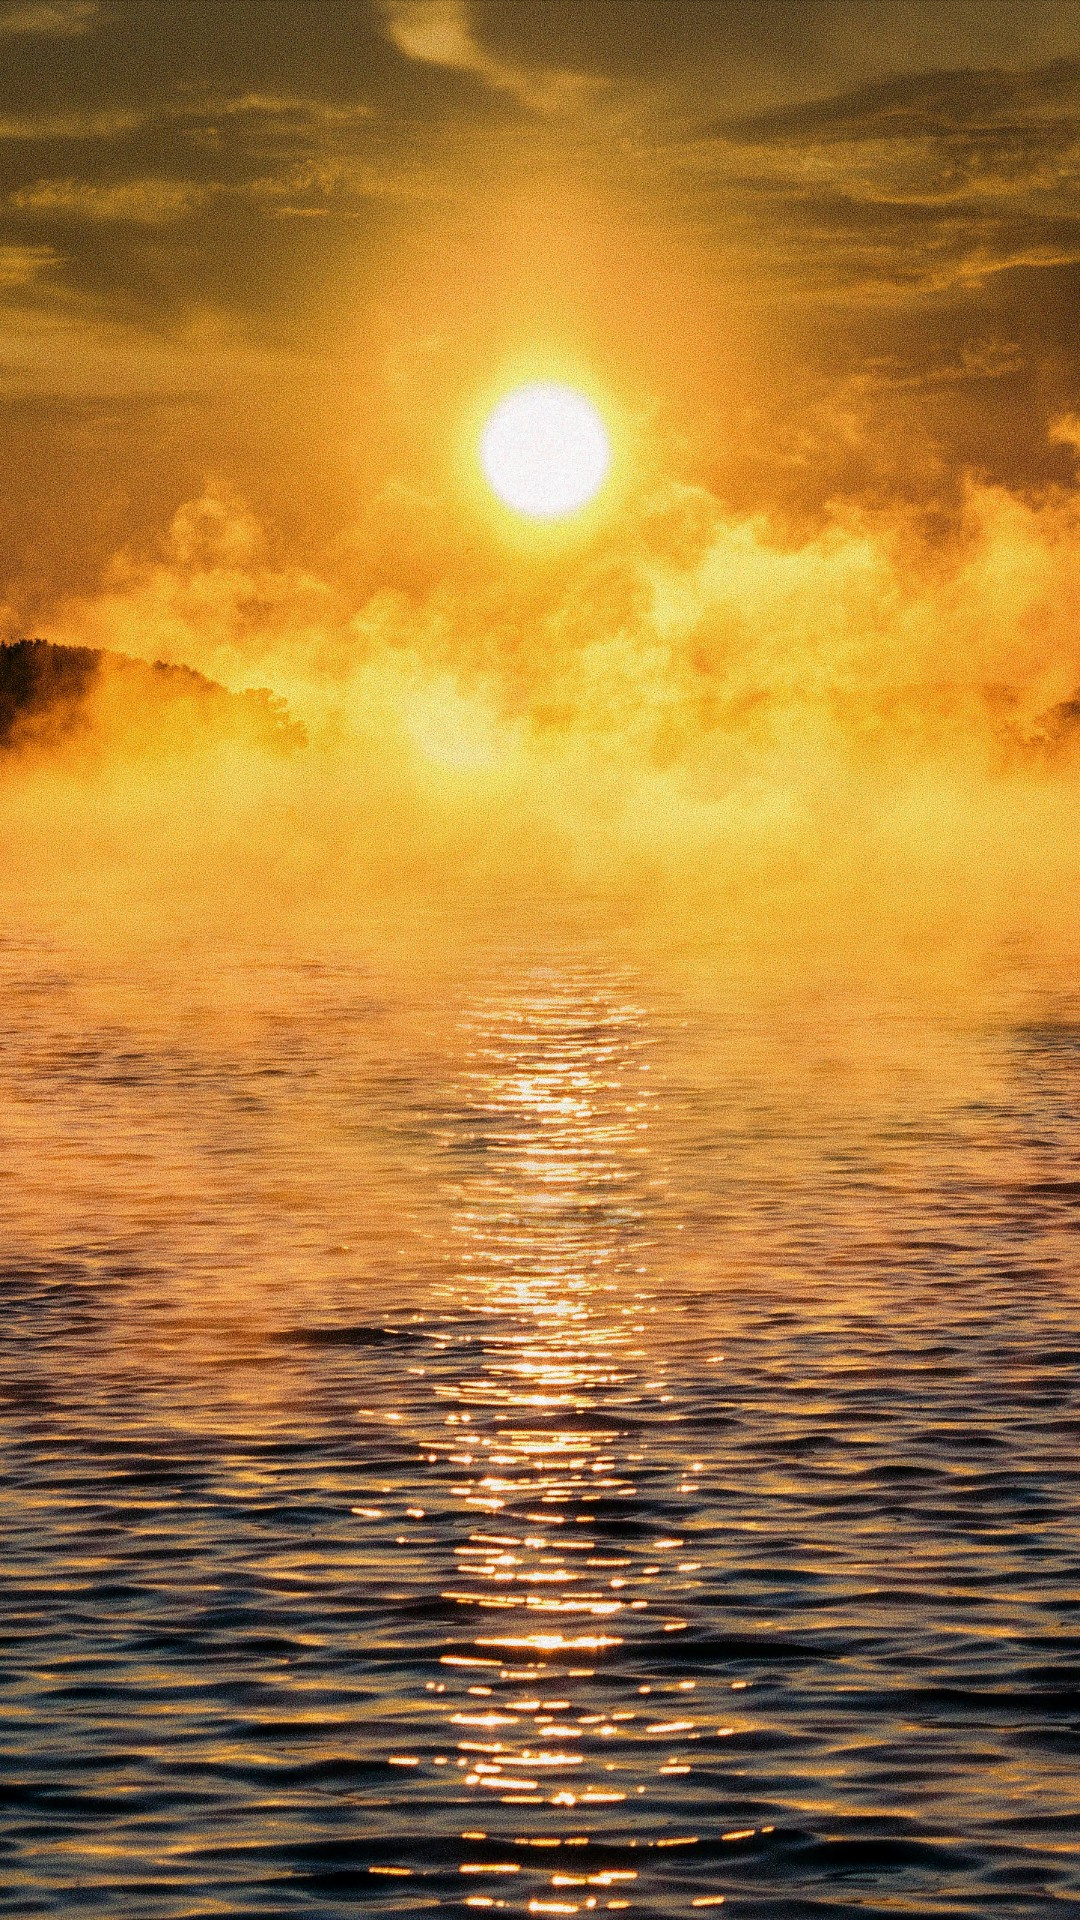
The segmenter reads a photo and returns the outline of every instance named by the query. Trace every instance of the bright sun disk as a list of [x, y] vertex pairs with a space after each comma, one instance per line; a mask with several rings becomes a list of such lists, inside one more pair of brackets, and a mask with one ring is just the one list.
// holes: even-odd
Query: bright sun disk
[[545, 520], [559, 519], [584, 507], [595, 497], [607, 476], [611, 462], [611, 444], [599, 412], [584, 395], [559, 383], [538, 383], [515, 390], [496, 406], [484, 428], [480, 449], [482, 468], [491, 487], [502, 503], [526, 517]]

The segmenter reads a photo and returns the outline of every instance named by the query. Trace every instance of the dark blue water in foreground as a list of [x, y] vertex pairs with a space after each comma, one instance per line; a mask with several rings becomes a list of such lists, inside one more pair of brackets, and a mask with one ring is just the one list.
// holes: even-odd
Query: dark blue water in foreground
[[582, 952], [507, 957], [448, 984], [389, 988], [376, 966], [253, 955], [135, 972], [16, 942], [5, 949], [0, 1124], [2, 1295], [2, 1883], [9, 1913], [174, 1916], [461, 1912], [681, 1916], [725, 1905], [731, 1915], [1033, 1915], [1080, 1906], [1080, 1021], [1060, 996], [1021, 992], [948, 1016], [898, 997], [678, 991]]

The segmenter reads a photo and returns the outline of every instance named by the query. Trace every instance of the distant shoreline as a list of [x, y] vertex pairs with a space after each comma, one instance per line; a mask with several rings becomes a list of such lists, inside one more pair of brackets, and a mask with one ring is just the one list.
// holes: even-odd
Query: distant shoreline
[[232, 692], [188, 666], [139, 660], [110, 650], [61, 645], [34, 637], [0, 644], [0, 752], [45, 751], [63, 746], [106, 746], [129, 750], [184, 750], [217, 739], [231, 739], [277, 754], [289, 754], [307, 745], [305, 729], [292, 717], [283, 699], [264, 688]]

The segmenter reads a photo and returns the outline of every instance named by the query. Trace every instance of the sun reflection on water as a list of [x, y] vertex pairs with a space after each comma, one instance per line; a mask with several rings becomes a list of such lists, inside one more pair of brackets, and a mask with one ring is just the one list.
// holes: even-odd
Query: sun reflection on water
[[[649, 1026], [632, 996], [551, 975], [534, 976], [527, 998], [488, 997], [467, 1022], [468, 1054], [456, 1100], [472, 1121], [454, 1156], [453, 1222], [458, 1252], [444, 1305], [455, 1322], [477, 1328], [468, 1365], [434, 1387], [443, 1422], [425, 1441], [428, 1460], [455, 1469], [451, 1495], [477, 1518], [456, 1550], [457, 1576], [442, 1596], [462, 1612], [461, 1641], [441, 1657], [449, 1679], [438, 1709], [445, 1713], [463, 1786], [481, 1803], [547, 1809], [545, 1834], [519, 1837], [520, 1845], [569, 1846], [585, 1840], [565, 1822], [646, 1795], [650, 1775], [689, 1772], [685, 1749], [697, 1729], [684, 1707], [694, 1683], [679, 1682], [680, 1711], [658, 1716], [626, 1674], [604, 1681], [604, 1663], [644, 1632], [677, 1631], [686, 1624], [664, 1604], [664, 1573], [683, 1540], [640, 1536], [633, 1515], [641, 1473], [654, 1471], [635, 1436], [641, 1417], [665, 1401], [664, 1363], [650, 1353], [650, 1323], [659, 1310], [649, 1274], [652, 1091]], [[554, 1875], [561, 1900], [529, 1908], [565, 1912], [627, 1905], [617, 1892], [637, 1881], [636, 1869]]]
[[1060, 1835], [1076, 1830], [1076, 1771], [1066, 1738], [1074, 1687], [1075, 1517], [1062, 1478], [1075, 1366], [1075, 1102], [1079, 1017], [1047, 1009], [980, 1030], [856, 1003], [688, 1005], [680, 987], [552, 933], [544, 953], [486, 949], [442, 989], [384, 991], [355, 963], [214, 962], [215, 1018], [191, 1001], [173, 956], [138, 982], [0, 946], [8, 1016], [0, 1058], [8, 1168], [0, 1393], [8, 1644], [0, 1668], [17, 1710], [0, 1758], [16, 1882], [32, 1907], [253, 1913], [354, 1903], [407, 1916], [468, 1906], [515, 1914], [630, 1910], [663, 1920], [734, 1899], [745, 1912], [971, 1911], [970, 1888], [1036, 1912], [1075, 1889]]

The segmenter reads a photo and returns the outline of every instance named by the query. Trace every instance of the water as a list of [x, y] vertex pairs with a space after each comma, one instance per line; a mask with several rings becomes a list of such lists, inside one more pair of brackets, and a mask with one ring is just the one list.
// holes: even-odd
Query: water
[[655, 978], [573, 939], [475, 956], [423, 979], [374, 960], [188, 950], [122, 963], [14, 936], [2, 952], [3, 1392], [3, 1867], [10, 1913], [175, 1916], [449, 1912], [806, 1915], [1034, 1915], [1080, 1903], [1080, 1537], [1077, 1522], [1080, 1016], [1063, 993], [1012, 980], [967, 1006], [904, 996]]

